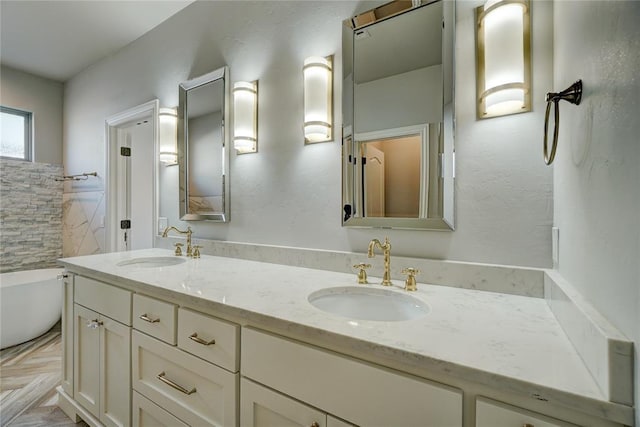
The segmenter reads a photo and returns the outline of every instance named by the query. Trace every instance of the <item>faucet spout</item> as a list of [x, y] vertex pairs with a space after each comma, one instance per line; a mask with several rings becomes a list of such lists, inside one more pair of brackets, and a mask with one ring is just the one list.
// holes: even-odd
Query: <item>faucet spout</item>
[[385, 242], [383, 245], [378, 239], [374, 239], [370, 241], [367, 254], [368, 258], [373, 258], [375, 255], [375, 250], [376, 248], [380, 249], [383, 253], [384, 261], [384, 269], [382, 285], [385, 286], [392, 286], [390, 271], [390, 263], [391, 245], [389, 241], [388, 237], [385, 237]]
[[192, 257], [192, 229], [188, 226], [186, 231], [179, 230], [179, 229], [174, 226], [173, 226], [165, 228], [162, 234], [163, 239], [164, 238], [168, 237], [168, 235], [169, 231], [173, 230], [181, 234], [186, 234], [186, 241], [187, 245], [186, 254], [187, 257]]

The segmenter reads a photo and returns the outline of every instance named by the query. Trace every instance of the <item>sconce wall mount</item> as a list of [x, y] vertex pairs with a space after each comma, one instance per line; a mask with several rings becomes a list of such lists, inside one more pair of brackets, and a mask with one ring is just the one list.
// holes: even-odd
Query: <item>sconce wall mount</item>
[[234, 144], [237, 154], [257, 153], [258, 145], [257, 135], [258, 121], [257, 109], [258, 101], [258, 80], [251, 82], [235, 82], [233, 89], [234, 121]]
[[476, 77], [477, 99], [477, 118], [482, 119], [531, 111], [531, 49], [530, 0], [488, 0], [485, 5], [476, 8]]
[[303, 68], [304, 92], [304, 128], [305, 144], [332, 141], [333, 139], [333, 56], [326, 57], [310, 57], [305, 60]]
[[159, 153], [159, 161], [166, 166], [173, 166], [177, 165], [177, 112], [175, 108], [160, 108], [158, 112], [159, 122], [159, 144], [160, 148]]

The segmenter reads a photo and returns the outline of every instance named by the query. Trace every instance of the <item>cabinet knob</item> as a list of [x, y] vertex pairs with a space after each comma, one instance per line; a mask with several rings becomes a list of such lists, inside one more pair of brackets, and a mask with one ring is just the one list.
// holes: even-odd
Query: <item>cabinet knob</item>
[[86, 325], [89, 329], [96, 329], [100, 326], [103, 325], [103, 322], [98, 320], [99, 319], [95, 319], [88, 321]]
[[317, 422], [313, 422], [310, 427], [320, 427], [320, 426]]
[[534, 425], [529, 423], [524, 423], [522, 427], [535, 427]]
[[68, 274], [64, 273], [57, 275], [57, 280], [61, 280], [65, 279], [69, 277]]

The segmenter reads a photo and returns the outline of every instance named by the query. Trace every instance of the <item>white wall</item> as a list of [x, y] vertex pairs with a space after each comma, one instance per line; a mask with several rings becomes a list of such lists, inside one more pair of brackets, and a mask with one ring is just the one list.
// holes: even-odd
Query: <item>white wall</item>
[[457, 1], [456, 94], [457, 122], [457, 230], [453, 232], [421, 232], [402, 230], [342, 229], [341, 224], [340, 142], [304, 146], [302, 132], [302, 63], [307, 56], [335, 54], [335, 116], [340, 126], [341, 108], [341, 20], [372, 5], [346, 1], [332, 2], [245, 1], [241, 2], [196, 2], [125, 48], [68, 81], [65, 88], [65, 163], [69, 170], [104, 170], [104, 118], [157, 97], [162, 106], [177, 106], [178, 83], [213, 70], [225, 64], [230, 65], [231, 81], [259, 79], [259, 154], [231, 156], [231, 220], [230, 224], [192, 223], [196, 236], [245, 242], [364, 252], [370, 238], [389, 236], [397, 255], [534, 266], [551, 266], [550, 233], [552, 218], [552, 169], [543, 165], [540, 145], [545, 90], [552, 85], [551, 2], [533, 2], [534, 112], [478, 122], [475, 115], [473, 7], [481, 1]]
[[[640, 246], [640, 85], [638, 71], [640, 67], [640, 1], [557, 1], [554, 11], [554, 90], [562, 90], [578, 79], [583, 79], [584, 91], [582, 103], [578, 107], [562, 102], [559, 144], [554, 167], [554, 224], [560, 228], [559, 272], [588, 299], [598, 310], [630, 339], [635, 341], [636, 372], [635, 405], [640, 408]], [[640, 425], [640, 411], [636, 410], [636, 424]]]
[[0, 70], [0, 103], [5, 106], [33, 113], [34, 139], [33, 146], [33, 161], [41, 163], [62, 164], [63, 139], [62, 134], [63, 88], [63, 83], [37, 76], [18, 70], [3, 65]]

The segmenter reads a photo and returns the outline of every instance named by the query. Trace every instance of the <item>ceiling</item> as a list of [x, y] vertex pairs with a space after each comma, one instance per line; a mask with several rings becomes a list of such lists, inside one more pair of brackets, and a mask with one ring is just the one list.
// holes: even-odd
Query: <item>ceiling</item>
[[194, 0], [133, 0], [125, 1], [103, 0], [86, 0], [64, 1], [55, 0], [39, 1], [15, 0], [0, 0], [0, 62], [4, 65], [62, 82], [66, 81], [92, 64], [124, 47], [190, 4]]

